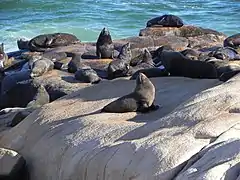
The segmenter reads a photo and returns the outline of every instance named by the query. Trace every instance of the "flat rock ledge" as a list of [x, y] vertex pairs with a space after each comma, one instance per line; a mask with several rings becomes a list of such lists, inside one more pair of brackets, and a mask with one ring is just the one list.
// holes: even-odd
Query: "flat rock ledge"
[[30, 173], [30, 180], [59, 180], [74, 179], [91, 180], [95, 179], [102, 180], [112, 179], [117, 180], [153, 180], [157, 179], [166, 180], [176, 179], [180, 180], [193, 179], [216, 180], [224, 179], [239, 180], [240, 140], [240, 75], [238, 75], [224, 83], [214, 79], [193, 79], [181, 77], [164, 77], [151, 79], [156, 88], [156, 103], [162, 106], [159, 110], [148, 114], [126, 113], [119, 114], [113, 113], [100, 113], [100, 109], [105, 105], [121, 96], [131, 92], [135, 85], [135, 81], [122, 78], [104, 82], [95, 86], [86, 87], [44, 106], [31, 114], [22, 122], [3, 135], [0, 139], [0, 146], [15, 150], [22, 154], [26, 160]]

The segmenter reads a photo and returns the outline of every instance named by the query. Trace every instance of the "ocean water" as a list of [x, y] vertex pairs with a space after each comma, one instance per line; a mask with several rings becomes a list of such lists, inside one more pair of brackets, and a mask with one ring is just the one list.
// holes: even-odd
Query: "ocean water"
[[146, 22], [151, 18], [165, 14], [173, 14], [182, 18], [185, 24], [191, 24], [207, 28], [211, 28], [229, 35], [235, 34], [240, 32], [240, 0], [171, 0], [167, 1], [153, 0], [0, 0], [0, 42], [4, 42], [7, 53], [18, 49], [16, 43], [17, 39], [22, 38], [30, 39], [40, 34], [47, 33], [61, 32], [74, 33], [82, 42], [90, 41], [95, 42], [102, 28], [106, 27], [109, 29], [113, 39], [117, 39], [132, 36], [137, 36], [140, 30], [146, 26]]

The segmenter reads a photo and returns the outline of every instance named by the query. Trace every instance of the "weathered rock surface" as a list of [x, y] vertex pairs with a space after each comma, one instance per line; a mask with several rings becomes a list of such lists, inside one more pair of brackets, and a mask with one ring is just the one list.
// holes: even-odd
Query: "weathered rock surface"
[[26, 163], [24, 159], [21, 155], [14, 151], [9, 149], [1, 148], [0, 149], [0, 179], [5, 180], [15, 180], [19, 179], [26, 180], [27, 178], [27, 174]]
[[[235, 133], [227, 131], [238, 124], [240, 115], [239, 105], [240, 101], [239, 86], [240, 76], [237, 76], [220, 86], [218, 80], [202, 79], [193, 79], [177, 77], [152, 78], [153, 83], [156, 87], [156, 103], [162, 105], [158, 111], [147, 114], [126, 113], [122, 114], [110, 113], [99, 113], [100, 109], [105, 105], [123, 95], [127, 94], [134, 88], [135, 82], [123, 79], [116, 80], [85, 88], [45, 106], [29, 115], [22, 123], [12, 129], [1, 138], [0, 145], [19, 151], [24, 156], [30, 167], [31, 179], [117, 179], [172, 179], [185, 173], [182, 169], [189, 166], [188, 160], [206, 146], [211, 146], [217, 138], [238, 138]], [[233, 150], [239, 154], [240, 148]], [[232, 143], [237, 144], [238, 141]]]
[[173, 27], [151, 27], [140, 30], [139, 36], [149, 36], [154, 38], [164, 36], [168, 36], [172, 37], [173, 36], [182, 37], [186, 38], [189, 42], [188, 47], [193, 48], [203, 48], [215, 46], [222, 46], [224, 41], [226, 37], [224, 34], [211, 29], [207, 29], [199, 27], [189, 25], [185, 25], [179, 28]]

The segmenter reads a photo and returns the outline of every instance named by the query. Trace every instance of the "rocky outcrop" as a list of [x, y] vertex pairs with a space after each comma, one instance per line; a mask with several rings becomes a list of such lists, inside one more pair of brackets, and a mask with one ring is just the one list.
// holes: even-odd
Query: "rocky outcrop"
[[207, 29], [199, 27], [189, 25], [185, 25], [179, 28], [173, 27], [151, 27], [140, 30], [139, 36], [150, 36], [154, 38], [156, 38], [164, 36], [170, 36], [182, 37], [186, 38], [189, 42], [188, 47], [195, 48], [203, 48], [215, 46], [223, 46], [223, 41], [225, 40], [226, 36], [224, 34], [211, 29]]
[[[19, 151], [26, 158], [31, 170], [31, 179], [97, 179], [164, 179], [169, 180], [174, 178], [183, 179], [191, 175], [195, 179], [205, 173], [206, 179], [214, 179], [205, 170], [220, 174], [217, 178], [235, 174], [235, 168], [231, 169], [227, 164], [236, 164], [240, 151], [238, 147], [239, 140], [238, 131], [240, 114], [239, 105], [240, 101], [239, 88], [240, 75], [223, 84], [216, 80], [182, 78], [178, 77], [171, 77], [153, 78], [152, 81], [156, 88], [156, 103], [161, 106], [160, 110], [147, 114], [125, 113], [121, 114], [111, 113], [99, 113], [101, 108], [115, 99], [128, 93], [134, 88], [135, 82], [123, 79], [114, 80], [110, 82], [106, 81], [95, 86], [87, 87], [49, 104], [31, 114], [21, 123], [3, 136], [0, 141], [0, 145]], [[225, 161], [224, 168], [218, 167]], [[220, 152], [219, 156], [215, 153]]]

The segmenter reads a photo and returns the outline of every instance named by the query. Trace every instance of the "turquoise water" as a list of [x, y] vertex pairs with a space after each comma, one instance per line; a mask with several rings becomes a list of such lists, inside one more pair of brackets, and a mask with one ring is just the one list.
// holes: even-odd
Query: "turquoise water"
[[114, 39], [138, 35], [140, 29], [144, 28], [148, 20], [156, 16], [162, 15], [166, 13], [170, 13], [178, 16], [182, 18], [185, 24], [191, 24], [214, 29], [229, 35], [240, 32], [240, 0], [172, 0], [168, 1], [152, 0], [0, 0], [0, 27], [1, 31], [0, 42], [4, 42], [6, 52], [17, 50], [16, 40], [19, 38], [25, 38], [30, 39], [35, 36], [44, 33], [63, 32], [74, 33], [81, 41], [96, 41], [99, 33], [103, 27], [108, 27]]

